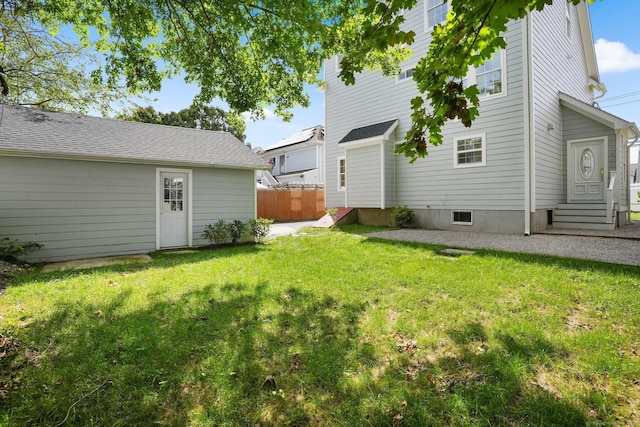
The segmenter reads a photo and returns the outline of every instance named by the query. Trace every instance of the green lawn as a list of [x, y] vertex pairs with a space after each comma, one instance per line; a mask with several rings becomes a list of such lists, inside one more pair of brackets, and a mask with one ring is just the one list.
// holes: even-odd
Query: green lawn
[[193, 254], [156, 253], [152, 264], [71, 272], [30, 274], [14, 281], [0, 301], [0, 425], [23, 426], [99, 426], [166, 425], [218, 426], [325, 425], [361, 426], [632, 425], [640, 423], [640, 268], [600, 263], [487, 251], [456, 257], [440, 254], [442, 247], [367, 239], [344, 230], [310, 231], [304, 236], [279, 238], [266, 244], [204, 251]]

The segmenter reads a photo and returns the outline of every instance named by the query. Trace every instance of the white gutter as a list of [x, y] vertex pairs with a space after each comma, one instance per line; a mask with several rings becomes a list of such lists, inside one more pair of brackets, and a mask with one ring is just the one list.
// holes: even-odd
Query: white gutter
[[531, 184], [532, 180], [531, 173], [532, 167], [531, 167], [533, 131], [533, 108], [531, 95], [533, 82], [532, 70], [531, 45], [531, 21], [530, 14], [527, 14], [523, 22], [525, 29], [525, 41], [523, 51], [523, 61], [526, 65], [524, 68], [526, 85], [525, 85], [523, 105], [524, 103], [524, 196], [524, 235], [527, 236], [531, 234], [531, 219], [530, 215], [531, 207], [531, 197], [532, 193]]

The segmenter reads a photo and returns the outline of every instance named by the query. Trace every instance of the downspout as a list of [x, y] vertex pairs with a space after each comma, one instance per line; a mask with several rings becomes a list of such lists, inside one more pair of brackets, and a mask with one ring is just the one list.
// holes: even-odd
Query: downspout
[[386, 182], [385, 171], [385, 143], [388, 142], [384, 140], [380, 146], [381, 162], [381, 209], [384, 210], [386, 206], [385, 193], [385, 186]]
[[532, 193], [531, 188], [532, 154], [533, 128], [533, 111], [531, 91], [533, 83], [531, 49], [531, 19], [529, 12], [523, 20], [523, 24], [525, 28], [525, 41], [523, 44], [523, 59], [525, 76], [524, 95], [524, 190], [524, 235], [527, 236], [531, 234], [531, 201]]
[[257, 220], [257, 214], [258, 208], [257, 203], [258, 205], [257, 198], [257, 178], [258, 170], [254, 170], [253, 172], [254, 178], [253, 183], [254, 181], [254, 211], [253, 218]]

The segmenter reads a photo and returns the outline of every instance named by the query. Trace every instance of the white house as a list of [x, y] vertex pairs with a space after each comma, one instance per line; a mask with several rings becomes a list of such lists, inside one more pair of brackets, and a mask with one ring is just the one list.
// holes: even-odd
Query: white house
[[325, 157], [324, 144], [324, 126], [318, 125], [293, 134], [277, 143], [266, 148], [262, 154], [272, 167], [271, 174], [281, 184], [310, 184], [319, 185], [323, 184], [325, 171], [324, 164]]
[[594, 97], [606, 91], [598, 72], [587, 5], [556, 2], [520, 20], [511, 22], [505, 35], [507, 46], [479, 68], [469, 70], [466, 81], [478, 84], [481, 94], [480, 115], [469, 129], [457, 121], [450, 121], [443, 129], [444, 145], [429, 148], [429, 155], [411, 165], [407, 158], [394, 154], [395, 145], [402, 142], [411, 124], [410, 101], [418, 92], [411, 77], [413, 68], [429, 47], [432, 25], [445, 17], [448, 3], [423, 0], [405, 14], [404, 29], [416, 32], [413, 57], [402, 64], [402, 73], [395, 78], [384, 76], [378, 71], [359, 74], [354, 86], [345, 86], [339, 78], [338, 58], [325, 62], [326, 96], [326, 207], [357, 207], [359, 220], [364, 223], [388, 224], [392, 206], [406, 205], [415, 211], [416, 225], [427, 228], [522, 233], [527, 234], [551, 227], [592, 228], [610, 229], [627, 222], [630, 209], [628, 163], [629, 143], [640, 135], [636, 125], [593, 107]]
[[57, 261], [79, 258], [142, 253], [164, 248], [196, 246], [209, 243], [201, 236], [204, 226], [219, 219], [248, 221], [256, 216], [255, 170], [268, 169], [266, 162], [229, 133], [123, 121], [3, 105], [0, 115], [0, 235], [22, 242], [33, 241], [44, 244], [42, 249], [29, 255], [28, 261]]

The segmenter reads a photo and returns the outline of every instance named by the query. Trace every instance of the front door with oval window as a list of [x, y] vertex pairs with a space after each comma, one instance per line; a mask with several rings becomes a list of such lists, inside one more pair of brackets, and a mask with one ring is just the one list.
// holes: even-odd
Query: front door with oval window
[[188, 189], [188, 174], [175, 172], [163, 172], [160, 174], [159, 187], [160, 204], [159, 208], [160, 216], [160, 248], [188, 246], [188, 220], [187, 211], [188, 205], [187, 201]]
[[606, 174], [604, 161], [605, 157], [605, 140], [588, 140], [569, 142], [569, 154], [568, 159], [569, 169], [569, 175], [568, 196], [569, 202], [604, 202], [604, 193]]

